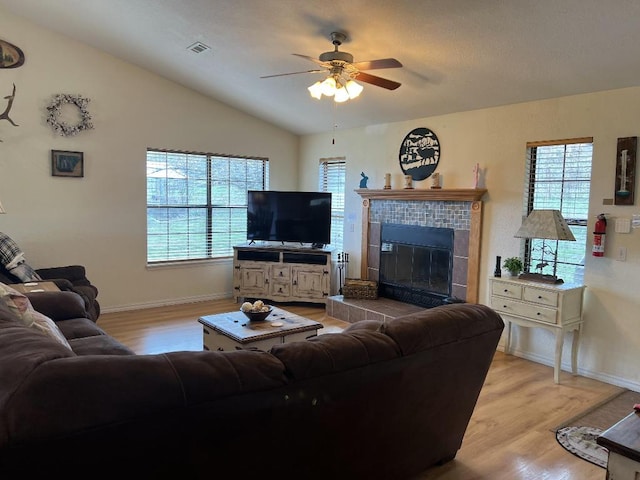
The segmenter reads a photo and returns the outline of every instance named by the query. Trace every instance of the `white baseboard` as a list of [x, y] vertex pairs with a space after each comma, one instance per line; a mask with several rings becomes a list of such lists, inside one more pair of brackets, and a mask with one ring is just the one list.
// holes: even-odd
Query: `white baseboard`
[[233, 297], [232, 292], [212, 295], [206, 295], [180, 298], [163, 301], [159, 301], [139, 303], [125, 305], [113, 306], [101, 309], [101, 313], [112, 313], [137, 310], [149, 308], [195, 303], [212, 300], [229, 299]]
[[[637, 392], [640, 391], [640, 383], [631, 381], [627, 379], [616, 376], [581, 368], [578, 361], [577, 374], [581, 376], [624, 388]], [[534, 353], [511, 349], [510, 354], [521, 358], [545, 365], [550, 366], [553, 370], [554, 360]], [[567, 373], [571, 373], [571, 366], [569, 362], [560, 364], [562, 372]], [[504, 346], [501, 342], [499, 349], [504, 352]], [[551, 379], [553, 379], [553, 372], [551, 372]]]

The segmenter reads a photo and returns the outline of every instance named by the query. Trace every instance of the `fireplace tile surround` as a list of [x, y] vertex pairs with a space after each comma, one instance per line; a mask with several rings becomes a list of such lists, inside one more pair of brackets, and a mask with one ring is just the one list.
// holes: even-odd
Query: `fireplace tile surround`
[[[380, 237], [381, 225], [387, 223], [448, 228], [454, 229], [454, 243], [452, 281], [452, 296], [476, 304], [478, 297], [478, 282], [480, 255], [480, 240], [482, 228], [482, 196], [486, 193], [486, 189], [382, 190], [359, 189], [355, 191], [363, 198], [361, 275], [361, 279], [379, 280]], [[327, 304], [327, 314], [335, 318], [350, 322], [368, 319], [385, 320], [424, 309], [421, 307], [385, 298], [374, 300], [344, 299], [341, 294], [330, 298]]]

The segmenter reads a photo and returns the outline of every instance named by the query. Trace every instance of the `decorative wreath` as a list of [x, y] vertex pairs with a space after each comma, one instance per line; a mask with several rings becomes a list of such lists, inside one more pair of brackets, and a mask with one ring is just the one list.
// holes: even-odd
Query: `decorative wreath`
[[[48, 111], [47, 122], [56, 132], [62, 136], [73, 136], [85, 130], [89, 130], [94, 128], [91, 122], [91, 116], [87, 108], [88, 103], [90, 99], [78, 95], [64, 94], [58, 94], [53, 97], [51, 104], [47, 108]], [[74, 125], [70, 125], [64, 122], [59, 121], [59, 117], [61, 113], [61, 109], [66, 104], [70, 104], [74, 105], [79, 109], [81, 117], [80, 122]]]

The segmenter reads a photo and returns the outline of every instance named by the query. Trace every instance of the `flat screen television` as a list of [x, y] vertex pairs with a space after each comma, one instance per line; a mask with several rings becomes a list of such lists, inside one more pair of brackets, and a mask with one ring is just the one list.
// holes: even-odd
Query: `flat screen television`
[[249, 190], [248, 195], [247, 218], [247, 240], [254, 241], [258, 240], [271, 241], [309, 243], [316, 247], [330, 243], [331, 229], [331, 192], [271, 191], [263, 191]]

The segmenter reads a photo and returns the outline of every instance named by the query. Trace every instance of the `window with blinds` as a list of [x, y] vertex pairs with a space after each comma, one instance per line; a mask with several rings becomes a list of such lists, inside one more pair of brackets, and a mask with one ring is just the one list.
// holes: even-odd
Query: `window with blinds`
[[264, 190], [268, 189], [269, 165], [268, 159], [240, 157], [227, 155], [156, 150], [147, 149], [147, 264], [229, 257], [233, 255], [233, 246], [246, 241], [247, 209], [247, 190]]
[[319, 165], [319, 191], [332, 193], [331, 230], [331, 245], [337, 252], [341, 252], [343, 248], [344, 216], [346, 164], [344, 158], [337, 158], [335, 159], [321, 159]]
[[553, 264], [549, 257], [548, 251], [557, 252], [557, 265], [556, 275], [568, 283], [582, 283], [586, 248], [593, 146], [593, 138], [588, 138], [543, 142], [532, 142], [527, 144], [524, 198], [523, 219], [534, 209], [555, 209], [561, 212], [576, 239], [576, 242], [546, 240], [547, 254], [543, 253], [543, 241], [539, 239], [523, 239], [522, 246], [525, 271], [552, 274]]

